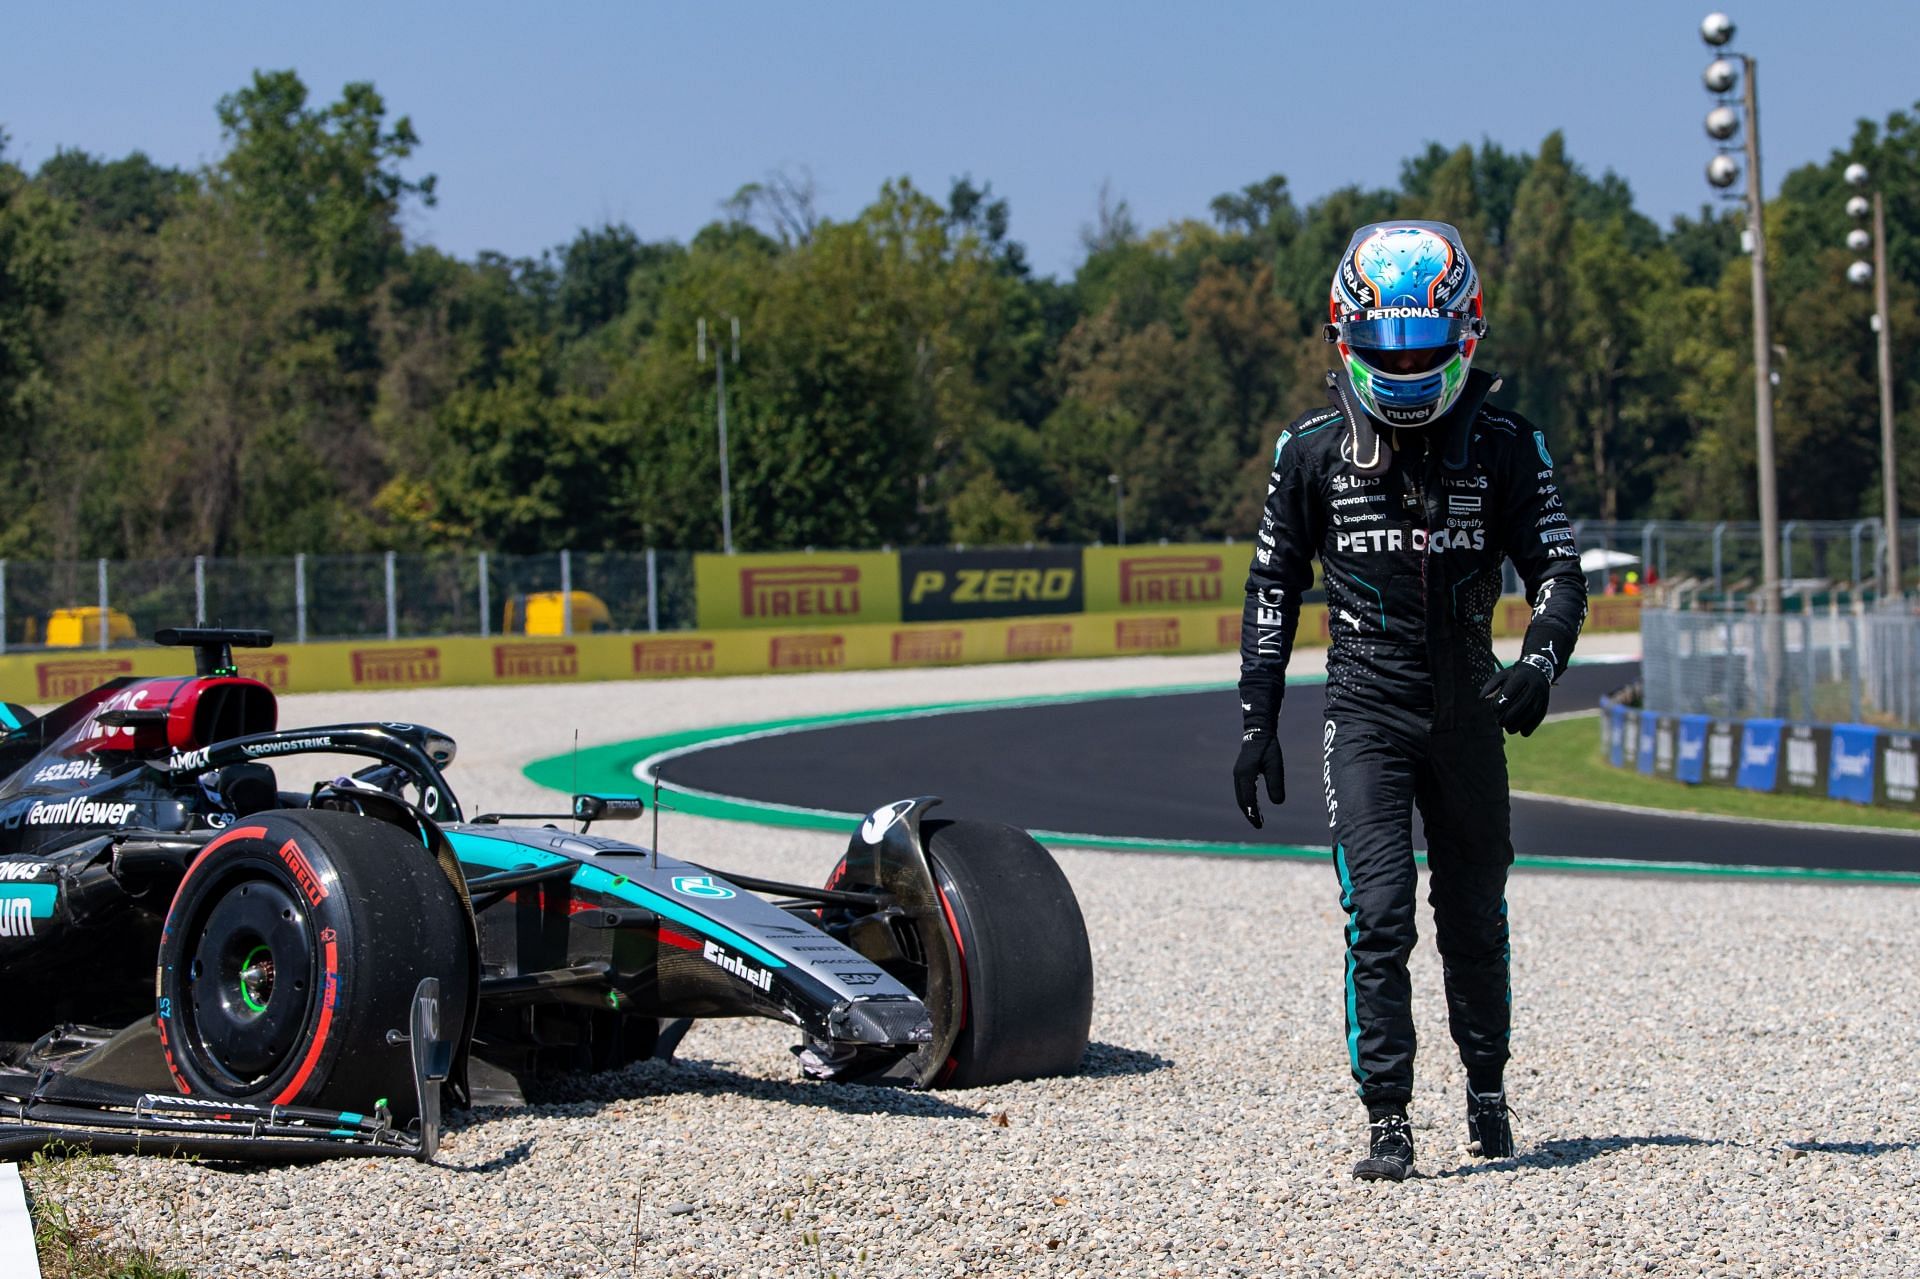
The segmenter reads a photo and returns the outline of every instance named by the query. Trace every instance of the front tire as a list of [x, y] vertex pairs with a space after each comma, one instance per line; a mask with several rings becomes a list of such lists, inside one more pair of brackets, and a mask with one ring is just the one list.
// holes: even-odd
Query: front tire
[[449, 1024], [457, 1024], [468, 997], [470, 929], [462, 902], [433, 857], [405, 832], [378, 820], [341, 812], [289, 810], [251, 816], [208, 845], [189, 869], [168, 912], [159, 955], [157, 1022], [170, 1071], [182, 1093], [228, 1100], [370, 1111], [383, 1101], [400, 1123], [418, 1115], [409, 1046], [389, 1039], [389, 1032], [407, 1033], [412, 995], [423, 977], [438, 978]]
[[[919, 826], [940, 898], [941, 919], [914, 921], [918, 943], [890, 947], [888, 956], [870, 955], [923, 1000], [933, 985], [931, 965], [947, 963], [942, 929], [954, 939], [960, 971], [949, 978], [961, 991], [957, 1032], [946, 1061], [933, 1065], [925, 1082], [933, 1088], [972, 1088], [1016, 1080], [1071, 1074], [1078, 1068], [1089, 1039], [1093, 997], [1092, 957], [1083, 919], [1069, 883], [1048, 852], [1023, 830], [997, 823], [927, 820]], [[937, 1043], [947, 1038], [946, 1011], [930, 1002]], [[847, 887], [845, 858], [829, 878], [829, 887]], [[859, 933], [847, 933], [851, 945]]]

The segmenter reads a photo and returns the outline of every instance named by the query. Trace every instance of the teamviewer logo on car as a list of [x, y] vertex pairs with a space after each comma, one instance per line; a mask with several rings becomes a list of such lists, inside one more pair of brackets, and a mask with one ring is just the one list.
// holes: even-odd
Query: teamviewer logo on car
[[741, 574], [741, 610], [744, 617], [854, 616], [861, 612], [860, 569], [852, 565], [809, 565], [742, 569]]
[[1222, 598], [1222, 561], [1219, 556], [1189, 555], [1128, 559], [1120, 560], [1120, 602], [1123, 606], [1137, 604], [1159, 605], [1214, 603]]

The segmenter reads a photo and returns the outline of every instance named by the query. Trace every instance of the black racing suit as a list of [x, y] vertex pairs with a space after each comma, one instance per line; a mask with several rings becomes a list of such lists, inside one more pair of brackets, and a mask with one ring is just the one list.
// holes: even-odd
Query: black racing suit
[[1510, 1014], [1505, 878], [1512, 861], [1506, 767], [1498, 722], [1479, 690], [1500, 668], [1491, 650], [1491, 616], [1500, 593], [1503, 557], [1515, 563], [1533, 607], [1524, 652], [1550, 658], [1554, 679], [1563, 672], [1586, 614], [1586, 588], [1543, 434], [1517, 415], [1484, 405], [1496, 380], [1476, 370], [1448, 415], [1424, 428], [1393, 430], [1364, 414], [1340, 375], [1329, 378], [1334, 407], [1305, 414], [1279, 437], [1265, 510], [1246, 588], [1240, 689], [1246, 733], [1274, 732], [1303, 594], [1312, 585], [1312, 557], [1322, 559], [1329, 637], [1322, 777], [1347, 927], [1346, 1002], [1349, 1055], [1361, 1096], [1369, 1105], [1405, 1104], [1412, 1096], [1414, 1045], [1407, 960], [1416, 939], [1411, 809], [1417, 803], [1427, 831], [1430, 882], [1453, 1036], [1476, 1091], [1496, 1089], [1507, 1058]]

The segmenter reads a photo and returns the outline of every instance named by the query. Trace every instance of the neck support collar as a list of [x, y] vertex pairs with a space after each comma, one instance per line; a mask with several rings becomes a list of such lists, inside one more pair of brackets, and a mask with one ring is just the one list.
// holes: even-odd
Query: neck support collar
[[[1348, 427], [1344, 452], [1356, 471], [1363, 476], [1383, 475], [1391, 462], [1391, 450], [1387, 443], [1389, 429], [1365, 411], [1353, 391], [1344, 368], [1328, 371], [1326, 381], [1330, 400], [1341, 412]], [[1442, 418], [1428, 426], [1416, 429], [1434, 433], [1444, 441], [1443, 456], [1448, 469], [1462, 469], [1467, 465], [1472, 423], [1485, 399], [1503, 383], [1499, 375], [1472, 368], [1458, 400]]]

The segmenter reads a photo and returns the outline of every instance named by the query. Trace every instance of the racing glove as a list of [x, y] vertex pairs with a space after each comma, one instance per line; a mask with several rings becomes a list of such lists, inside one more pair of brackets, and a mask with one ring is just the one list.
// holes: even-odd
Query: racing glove
[[1234, 791], [1237, 805], [1253, 827], [1262, 828], [1264, 821], [1257, 797], [1256, 779], [1265, 776], [1270, 801], [1277, 806], [1285, 803], [1285, 789], [1282, 752], [1272, 731], [1249, 730], [1244, 734], [1240, 751], [1233, 768]]
[[1551, 686], [1565, 669], [1565, 661], [1558, 649], [1571, 646], [1556, 634], [1541, 634], [1537, 628], [1530, 628], [1519, 660], [1491, 678], [1481, 689], [1481, 698], [1493, 703], [1500, 726], [1508, 733], [1529, 736], [1543, 721], [1548, 708]]

